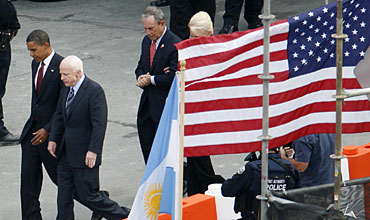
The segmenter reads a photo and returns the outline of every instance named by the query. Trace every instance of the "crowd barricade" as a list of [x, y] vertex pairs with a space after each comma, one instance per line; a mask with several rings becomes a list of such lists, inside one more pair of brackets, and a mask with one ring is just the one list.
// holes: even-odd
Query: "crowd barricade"
[[370, 143], [364, 145], [358, 146], [351, 145], [343, 147], [343, 153], [346, 157], [346, 159], [348, 162], [348, 167], [349, 179], [354, 179], [366, 177], [370, 176]]
[[[217, 220], [217, 216], [215, 198], [216, 197], [212, 196], [201, 194], [197, 194], [183, 199], [183, 220]], [[171, 216], [168, 214], [163, 213], [158, 215], [158, 220], [171, 220]]]
[[290, 190], [283, 192], [278, 192], [269, 197], [268, 215], [269, 219], [279, 220], [283, 220], [287, 219], [292, 220], [321, 219], [325, 220], [338, 219], [370, 219], [370, 177], [367, 177], [358, 179], [346, 181], [342, 183], [340, 199], [340, 210], [335, 210], [333, 206], [333, 202], [334, 184], [327, 184]]

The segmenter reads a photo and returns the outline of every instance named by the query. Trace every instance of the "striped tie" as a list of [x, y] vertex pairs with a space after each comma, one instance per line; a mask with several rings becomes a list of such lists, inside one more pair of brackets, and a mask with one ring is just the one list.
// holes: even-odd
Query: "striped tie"
[[150, 66], [151, 68], [152, 64], [156, 51], [156, 40], [153, 40], [151, 45], [150, 46]]
[[42, 60], [41, 66], [38, 73], [37, 79], [36, 90], [38, 96], [39, 94], [43, 78], [44, 66], [45, 64]]
[[69, 115], [70, 111], [69, 113], [70, 109], [70, 105], [73, 100], [74, 96], [74, 91], [73, 87], [70, 87], [70, 90], [67, 97], [66, 104], [66, 114]]

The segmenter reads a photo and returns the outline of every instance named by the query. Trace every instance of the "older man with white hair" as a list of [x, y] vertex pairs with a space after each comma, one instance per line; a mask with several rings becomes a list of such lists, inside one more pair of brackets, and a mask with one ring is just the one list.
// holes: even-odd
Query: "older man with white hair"
[[[80, 198], [81, 203], [99, 215], [91, 219], [101, 219], [104, 217], [110, 220], [122, 219], [128, 217], [129, 209], [120, 206], [114, 201], [110, 200], [106, 194], [99, 192], [99, 167], [101, 163], [103, 143], [107, 124], [107, 105], [104, 91], [100, 85], [87, 77], [83, 71], [83, 63], [77, 56], [68, 56], [61, 62], [60, 67], [61, 79], [65, 86], [61, 91], [60, 97], [56, 112], [53, 121], [49, 139], [48, 150], [52, 156], [57, 157], [58, 207], [58, 217], [62, 220], [73, 220], [74, 216], [73, 207], [74, 207], [73, 200], [75, 194]], [[57, 148], [56, 143], [61, 143]]]

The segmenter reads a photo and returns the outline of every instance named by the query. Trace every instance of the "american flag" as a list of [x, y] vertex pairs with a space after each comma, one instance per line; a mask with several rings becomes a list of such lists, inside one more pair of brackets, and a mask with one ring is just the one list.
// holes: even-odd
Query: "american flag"
[[[185, 156], [193, 156], [249, 152], [261, 149], [261, 142], [258, 138], [262, 133], [262, 81], [257, 76], [263, 74], [263, 29], [238, 32], [228, 35], [194, 38], [176, 44], [179, 51], [179, 61], [186, 60], [185, 85], [185, 127], [184, 148]], [[270, 74], [276, 77], [270, 81], [269, 134], [274, 138], [269, 141], [269, 147], [281, 146], [307, 134], [316, 133], [335, 133], [335, 100], [332, 96], [336, 94], [336, 41], [332, 36], [336, 31], [336, 2], [272, 24], [270, 28]], [[343, 88], [348, 89], [361, 88], [353, 72], [358, 62], [363, 59], [370, 42], [369, 0], [343, 1], [344, 33], [348, 35], [343, 44]], [[343, 133], [356, 133], [370, 131], [370, 103], [366, 96], [359, 96], [345, 100], [343, 108]]]

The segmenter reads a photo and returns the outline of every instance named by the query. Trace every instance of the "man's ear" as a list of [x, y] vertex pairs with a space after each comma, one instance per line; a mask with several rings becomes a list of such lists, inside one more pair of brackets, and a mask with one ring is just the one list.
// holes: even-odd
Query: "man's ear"
[[43, 46], [48, 48], [49, 46], [50, 48], [50, 43], [49, 42], [45, 42], [44, 41]]
[[77, 73], [79, 77], [83, 77], [81, 76], [83, 75], [81, 70], [78, 70]]

